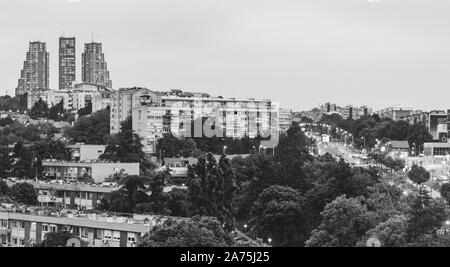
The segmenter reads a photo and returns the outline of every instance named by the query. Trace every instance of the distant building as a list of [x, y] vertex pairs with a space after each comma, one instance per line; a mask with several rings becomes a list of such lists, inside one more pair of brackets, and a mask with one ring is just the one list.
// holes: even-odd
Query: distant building
[[26, 124], [29, 121], [30, 117], [26, 114], [19, 113], [10, 111], [0, 111], [0, 119], [11, 118], [13, 121], [18, 122], [22, 124]]
[[341, 107], [335, 104], [330, 103], [326, 103], [320, 107], [320, 110], [324, 113], [329, 115], [334, 114], [338, 114], [345, 120], [351, 119], [356, 120], [364, 116], [372, 115], [373, 111], [372, 109], [366, 106], [361, 106], [359, 107], [351, 105], [348, 105], [344, 107]]
[[160, 102], [158, 95], [145, 88], [140, 88], [137, 87], [133, 88], [123, 88], [116, 91], [112, 94], [106, 96], [110, 97], [110, 134], [117, 134], [120, 130], [120, 124], [128, 118], [132, 116], [133, 109], [138, 107], [148, 105], [152, 105], [152, 100], [156, 104]]
[[[143, 138], [143, 144], [147, 153], [155, 153], [157, 141], [167, 132], [179, 137], [189, 137], [197, 135], [203, 136], [202, 126], [204, 119], [214, 119], [214, 134], [225, 137], [237, 139], [245, 137], [254, 138], [265, 133], [270, 133], [274, 129], [279, 130], [278, 119], [273, 119], [278, 116], [279, 108], [273, 106], [271, 100], [239, 99], [232, 98], [228, 99], [211, 97], [200, 93], [185, 93], [178, 90], [164, 93], [160, 92], [142, 91], [136, 92], [135, 89], [130, 89], [133, 95], [126, 95], [127, 99], [122, 98], [127, 94], [119, 93], [118, 107], [112, 106], [111, 116], [118, 113], [119, 118], [111, 118], [111, 134], [119, 129], [118, 121], [126, 119], [126, 112], [131, 112], [133, 120], [133, 130]], [[200, 123], [199, 128], [195, 125]]]
[[285, 132], [288, 131], [292, 124], [293, 120], [293, 113], [291, 109], [280, 109], [278, 115], [278, 120], [279, 128], [281, 132]]
[[395, 141], [391, 141], [390, 146], [393, 152], [410, 152], [410, 146], [408, 142], [409, 141], [399, 141], [393, 140]]
[[92, 107], [92, 112], [95, 113], [101, 110], [103, 110], [109, 107], [110, 109], [111, 105], [113, 96], [115, 93], [115, 91], [105, 90], [100, 90], [96, 92], [95, 92], [93, 96]]
[[23, 66], [16, 90], [16, 96], [23, 95], [29, 91], [48, 90], [49, 86], [49, 54], [46, 49], [46, 43], [42, 42], [30, 42], [29, 46], [29, 50], [26, 55], [26, 59]]
[[96, 84], [108, 88], [112, 88], [112, 82], [110, 78], [110, 74], [107, 67], [107, 63], [105, 59], [105, 56], [102, 50], [102, 44], [93, 42], [85, 44], [85, 49], [82, 55], [82, 81], [85, 83]]
[[424, 146], [424, 154], [425, 156], [440, 157], [450, 155], [450, 143], [439, 143], [435, 142], [437, 143], [425, 143]]
[[65, 147], [69, 150], [70, 154], [71, 161], [80, 162], [93, 162], [97, 161], [100, 157], [100, 156], [104, 154], [106, 147], [106, 145], [92, 145], [80, 144], [77, 144], [73, 145], [69, 145]]
[[415, 110], [417, 111], [413, 111], [411, 115], [402, 117], [402, 121], [403, 120], [407, 122], [411, 125], [421, 123], [425, 125], [428, 125], [429, 123], [429, 112], [425, 112], [420, 110]]
[[63, 162], [51, 160], [47, 160], [42, 162], [43, 168], [43, 172], [47, 174], [48, 177], [56, 179], [63, 179], [61, 180], [70, 179], [76, 179], [85, 175], [92, 177], [95, 183], [103, 183], [106, 179], [112, 175], [122, 173], [130, 175], [140, 175], [140, 167], [139, 163], [116, 163], [94, 162]]
[[448, 116], [446, 111], [442, 111], [434, 110], [429, 113], [428, 118], [429, 116], [427, 127], [430, 133], [433, 137], [433, 140], [445, 143], [447, 143], [448, 139]]
[[27, 105], [28, 109], [32, 108], [36, 102], [40, 99], [47, 103], [48, 107], [50, 108], [58, 104], [62, 101], [64, 102], [64, 109], [69, 111], [75, 113], [91, 104], [94, 112], [107, 107], [109, 105], [109, 101], [105, 101], [102, 97], [100, 102], [95, 102], [96, 96], [98, 99], [98, 95], [109, 94], [111, 91], [105, 87], [98, 85], [86, 83], [75, 84], [75, 85], [67, 90], [57, 90], [35, 91], [29, 91], [27, 98]]
[[58, 104], [62, 101], [64, 102], [64, 109], [67, 110], [72, 110], [71, 99], [69, 92], [65, 90], [37, 90], [35, 91], [29, 91], [27, 97], [27, 107], [30, 111], [38, 100], [41, 99], [48, 104], [48, 108], [50, 108]]
[[59, 90], [67, 90], [73, 87], [73, 85], [76, 79], [76, 38], [67, 38], [61, 37], [59, 40]]
[[414, 110], [410, 108], [396, 107], [388, 107], [390, 108], [383, 109], [376, 112], [375, 112], [381, 119], [385, 118], [389, 118], [395, 121], [401, 120], [406, 117], [410, 117], [413, 114]]

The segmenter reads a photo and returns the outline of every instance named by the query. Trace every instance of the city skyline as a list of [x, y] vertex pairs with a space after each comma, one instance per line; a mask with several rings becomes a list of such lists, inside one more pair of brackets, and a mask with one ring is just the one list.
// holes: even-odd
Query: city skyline
[[[140, 86], [156, 90], [180, 89], [206, 92], [212, 95], [245, 98], [254, 97], [269, 98], [287, 108], [302, 110], [310, 109], [330, 101], [342, 104], [367, 105], [377, 109], [394, 105], [405, 105], [427, 110], [449, 108], [444, 99], [432, 97], [445, 94], [449, 83], [450, 59], [450, 40], [446, 35], [450, 21], [447, 15], [450, 5], [442, 1], [431, 5], [424, 1], [384, 1], [376, 4], [365, 1], [303, 1], [296, 3], [285, 1], [275, 4], [261, 0], [257, 6], [249, 0], [236, 10], [233, 3], [224, 6], [221, 1], [210, 2], [194, 1], [187, 3], [176, 1], [108, 1], [110, 11], [100, 19], [95, 16], [107, 2], [102, 0], [88, 1], [64, 1], [50, 0], [38, 2], [21, 0], [0, 4], [3, 37], [5, 41], [0, 45], [4, 62], [0, 68], [4, 82], [0, 88], [0, 94], [12, 93], [15, 87], [28, 42], [39, 39], [47, 43], [47, 50], [50, 54], [50, 88], [58, 89], [58, 37], [63, 36], [76, 36], [78, 54], [83, 50], [83, 44], [93, 40], [103, 43], [110, 71], [113, 75], [114, 88]], [[23, 21], [8, 25], [7, 21], [18, 12], [21, 5], [27, 5], [32, 11], [40, 12], [44, 15], [35, 19], [24, 10]], [[77, 66], [81, 66], [81, 57], [77, 55]], [[55, 17], [59, 23], [52, 24], [50, 18]], [[77, 68], [77, 78], [81, 79], [81, 71]], [[79, 16], [84, 16], [86, 21], [80, 21]], [[65, 16], [64, 11], [70, 12], [71, 16]], [[427, 98], [425, 92], [431, 92]]]

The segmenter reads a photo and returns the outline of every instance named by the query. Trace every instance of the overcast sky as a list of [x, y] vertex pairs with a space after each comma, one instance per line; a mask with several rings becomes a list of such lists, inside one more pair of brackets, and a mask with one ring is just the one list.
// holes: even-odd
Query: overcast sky
[[50, 57], [50, 88], [58, 88], [58, 38], [62, 35], [77, 37], [77, 80], [81, 79], [81, 55], [84, 43], [93, 40], [102, 42], [114, 87], [142, 86], [157, 90], [178, 88], [189, 91], [202, 91], [217, 96], [245, 98], [268, 98], [280, 102], [281, 106], [298, 110], [308, 109], [329, 101], [339, 104], [369, 105], [377, 109], [385, 106], [398, 105], [429, 109], [433, 108], [450, 109], [450, 0], [385, 0], [375, 3], [371, 0], [16, 0], [12, 1], [2, 0], [0, 4], [0, 94], [14, 92], [30, 40], [46, 41]]

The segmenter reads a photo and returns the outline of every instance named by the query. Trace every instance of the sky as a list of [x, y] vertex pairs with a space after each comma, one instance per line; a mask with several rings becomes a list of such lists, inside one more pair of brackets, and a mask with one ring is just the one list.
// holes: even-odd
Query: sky
[[156, 90], [178, 89], [205, 92], [214, 96], [268, 99], [279, 102], [281, 106], [299, 111], [309, 109], [328, 102], [344, 105], [368, 105], [376, 109], [391, 106], [402, 106], [423, 109], [450, 109], [450, 37], [450, 0], [218, 0], [16, 0], [12, 1], [2, 0], [0, 4], [0, 94], [13, 93], [22, 68], [29, 41], [45, 41], [50, 55], [50, 88], [58, 89], [58, 40], [60, 36], [77, 37], [77, 80], [81, 80], [81, 55], [84, 43], [94, 41], [102, 42], [114, 88], [140, 86]]

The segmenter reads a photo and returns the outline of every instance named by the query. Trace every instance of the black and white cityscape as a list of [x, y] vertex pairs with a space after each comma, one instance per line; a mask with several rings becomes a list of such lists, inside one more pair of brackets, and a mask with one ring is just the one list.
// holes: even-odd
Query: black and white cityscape
[[[417, 0], [313, 0], [290, 1], [118, 0], [20, 0], [0, 2], [0, 58], [0, 247], [134, 247], [195, 248], [352, 247], [450, 247], [450, 106], [448, 102], [450, 79], [450, 2]], [[255, 262], [268, 262], [271, 256], [266, 253], [246, 259]], [[181, 262], [203, 260], [195, 255], [182, 255]]]

